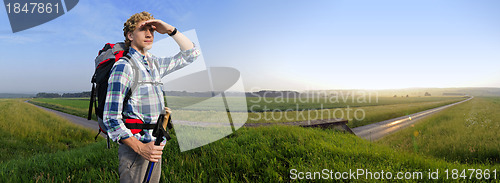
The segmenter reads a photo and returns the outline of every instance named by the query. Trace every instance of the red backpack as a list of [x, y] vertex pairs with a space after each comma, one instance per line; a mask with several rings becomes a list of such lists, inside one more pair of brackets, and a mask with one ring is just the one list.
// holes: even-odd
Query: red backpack
[[[108, 147], [110, 147], [109, 136], [104, 129], [103, 118], [103, 114], [108, 84], [108, 79], [109, 79], [111, 70], [115, 63], [121, 58], [127, 60], [132, 67], [132, 71], [138, 73], [138, 68], [135, 62], [131, 61], [129, 56], [127, 54], [125, 43], [122, 42], [114, 44], [106, 43], [104, 47], [98, 52], [98, 55], [95, 60], [95, 66], [96, 68], [91, 80], [92, 86], [88, 116], [87, 120], [91, 120], [92, 112], [92, 108], [95, 107], [95, 112], [98, 119], [99, 131], [95, 138], [97, 139], [98, 135], [102, 132], [107, 135]], [[128, 119], [124, 118], [126, 127], [130, 129], [133, 134], [143, 133], [143, 129], [153, 129], [157, 124], [145, 124], [139, 119]], [[139, 74], [134, 74], [134, 80], [131, 89], [127, 91], [124, 103], [129, 99], [132, 93], [136, 88], [139, 82], [138, 83]]]

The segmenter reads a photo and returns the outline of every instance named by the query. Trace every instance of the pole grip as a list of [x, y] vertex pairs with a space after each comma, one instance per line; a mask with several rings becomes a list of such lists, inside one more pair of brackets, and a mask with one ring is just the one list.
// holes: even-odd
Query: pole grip
[[159, 146], [163, 140], [163, 136], [164, 136], [163, 132], [160, 128], [164, 127], [163, 126], [165, 114], [160, 114], [156, 127], [156, 128], [153, 133], [155, 134], [153, 134], [156, 138], [154, 145]]

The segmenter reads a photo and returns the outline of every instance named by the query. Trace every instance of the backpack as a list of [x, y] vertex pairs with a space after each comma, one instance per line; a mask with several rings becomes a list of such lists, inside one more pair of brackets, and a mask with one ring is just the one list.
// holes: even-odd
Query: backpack
[[[98, 55], [95, 60], [95, 66], [96, 68], [91, 80], [92, 86], [88, 116], [87, 120], [91, 120], [93, 106], [95, 108], [95, 112], [98, 119], [99, 131], [95, 138], [96, 139], [101, 132], [106, 134], [108, 147], [110, 149], [110, 143], [109, 136], [105, 130], [104, 131], [103, 115], [108, 85], [108, 79], [109, 79], [111, 70], [116, 62], [121, 58], [123, 58], [131, 64], [132, 68], [132, 72], [137, 72], [138, 70], [137, 64], [129, 59], [131, 59], [127, 54], [125, 43], [122, 42], [114, 44], [106, 43], [104, 47], [98, 52]], [[139, 133], [143, 133], [142, 129], [154, 129], [155, 124], [145, 124], [139, 119], [124, 119], [126, 127], [130, 129], [133, 134]], [[138, 83], [139, 74], [134, 74], [134, 79], [131, 88], [126, 94], [124, 101], [124, 105], [130, 97], [132, 93], [136, 88], [139, 82]]]

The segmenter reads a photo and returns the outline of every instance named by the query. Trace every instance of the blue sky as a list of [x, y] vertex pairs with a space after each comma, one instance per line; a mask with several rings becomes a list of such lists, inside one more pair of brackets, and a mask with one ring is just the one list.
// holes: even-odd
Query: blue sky
[[[123, 24], [130, 15], [142, 11], [149, 11], [156, 17], [177, 27], [181, 31], [195, 29], [207, 65], [233, 67], [241, 71], [246, 90], [272, 89], [277, 90], [344, 89], [375, 89], [421, 87], [500, 87], [500, 1], [429, 0], [397, 1], [381, 0], [315, 1], [145, 1], [103, 1], [90, 0], [79, 2], [75, 8], [55, 20], [22, 32], [12, 33], [5, 9], [0, 8], [0, 87], [0, 93], [11, 92], [20, 93], [90, 91], [90, 79], [94, 69], [94, 59], [99, 49], [107, 42], [123, 41]], [[168, 36], [156, 35], [156, 41]]]

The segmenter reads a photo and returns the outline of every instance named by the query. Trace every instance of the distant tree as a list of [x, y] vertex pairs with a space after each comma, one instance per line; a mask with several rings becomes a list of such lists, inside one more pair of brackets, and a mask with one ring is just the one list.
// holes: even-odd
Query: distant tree
[[424, 96], [431, 96], [431, 94], [427, 92], [425, 92]]
[[395, 98], [398, 96], [396, 95], [392, 96]]
[[407, 99], [409, 96], [410, 95], [406, 95]]

